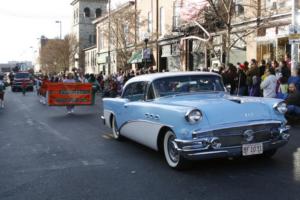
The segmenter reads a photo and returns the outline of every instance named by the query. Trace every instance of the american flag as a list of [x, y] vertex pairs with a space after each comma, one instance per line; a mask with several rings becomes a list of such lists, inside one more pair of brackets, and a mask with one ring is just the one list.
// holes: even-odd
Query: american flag
[[188, 22], [195, 20], [198, 16], [201, 11], [209, 4], [207, 1], [208, 0], [180, 0], [181, 9], [180, 12], [181, 19]]

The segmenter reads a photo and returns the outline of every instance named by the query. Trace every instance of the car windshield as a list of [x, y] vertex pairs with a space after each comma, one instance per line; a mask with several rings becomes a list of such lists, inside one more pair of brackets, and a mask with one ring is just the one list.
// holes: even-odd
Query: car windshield
[[221, 79], [219, 76], [211, 75], [192, 75], [188, 76], [181, 76], [162, 78], [154, 81], [153, 84], [156, 95], [156, 96], [160, 97], [184, 93], [189, 93], [213, 91], [214, 92], [220, 91], [224, 91], [224, 87]]
[[29, 73], [17, 73], [15, 76], [15, 78], [29, 78]]

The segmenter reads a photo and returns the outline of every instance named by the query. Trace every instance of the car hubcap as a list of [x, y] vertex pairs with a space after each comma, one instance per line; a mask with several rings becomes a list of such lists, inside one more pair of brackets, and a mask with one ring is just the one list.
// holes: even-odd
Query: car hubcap
[[179, 154], [175, 147], [174, 143], [175, 138], [172, 134], [168, 139], [168, 151], [170, 159], [174, 162], [178, 162], [179, 158]]

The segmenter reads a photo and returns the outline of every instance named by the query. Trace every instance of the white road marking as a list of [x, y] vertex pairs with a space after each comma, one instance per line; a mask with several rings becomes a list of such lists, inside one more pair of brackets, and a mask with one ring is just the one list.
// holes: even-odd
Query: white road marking
[[54, 135], [63, 140], [67, 141], [71, 141], [71, 139], [65, 136], [58, 131], [56, 130], [52, 127], [51, 127], [47, 124], [43, 122], [37, 122], [44, 127], [44, 128], [40, 127], [39, 129], [43, 129], [44, 130], [45, 127], [47, 129], [47, 133], [48, 132]]
[[78, 168], [96, 166], [102, 166], [106, 164], [106, 163], [104, 160], [100, 159], [94, 159], [96, 160], [86, 161], [87, 160], [81, 161], [77, 161], [61, 162], [57, 164], [54, 164], [50, 166], [45, 167], [41, 167], [26, 169], [19, 170], [16, 172], [23, 173], [35, 172], [46, 171], [50, 171], [63, 170], [71, 168]]

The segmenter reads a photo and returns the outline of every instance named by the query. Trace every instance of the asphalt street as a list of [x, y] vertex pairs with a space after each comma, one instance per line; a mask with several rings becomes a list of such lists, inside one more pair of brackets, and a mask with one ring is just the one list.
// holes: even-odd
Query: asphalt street
[[277, 153], [273, 158], [268, 160], [254, 159], [223, 159], [194, 162], [191, 169], [184, 171], [177, 171], [169, 168], [163, 158], [159, 153], [128, 140], [120, 142], [112, 139], [111, 131], [102, 125], [100, 118], [101, 104], [101, 99], [98, 95], [96, 106], [76, 107], [74, 115], [67, 115], [65, 107], [50, 107], [41, 104], [35, 93], [30, 92], [24, 96], [20, 93], [13, 93], [8, 89], [6, 95], [6, 104], [4, 109], [0, 109], [0, 200], [104, 200], [108, 199], [137, 200], [147, 199], [212, 200], [281, 199], [300, 200], [300, 126], [294, 126], [291, 131], [291, 141]]

